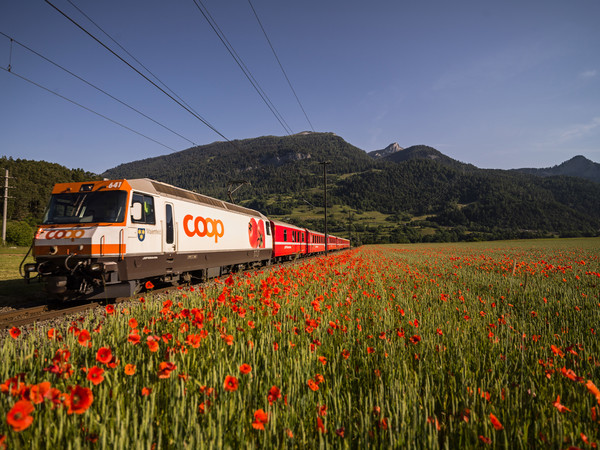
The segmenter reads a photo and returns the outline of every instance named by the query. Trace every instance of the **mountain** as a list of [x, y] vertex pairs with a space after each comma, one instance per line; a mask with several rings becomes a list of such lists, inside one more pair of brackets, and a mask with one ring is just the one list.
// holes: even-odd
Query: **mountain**
[[[228, 201], [228, 186], [240, 188], [234, 192], [234, 202], [260, 211], [271, 217], [320, 230], [324, 228], [323, 187], [326, 168], [328, 195], [328, 231], [352, 239], [356, 243], [479, 240], [536, 237], [600, 235], [600, 183], [572, 176], [538, 176], [522, 171], [480, 169], [455, 160], [428, 146], [421, 145], [404, 148], [395, 143], [380, 151], [368, 154], [332, 133], [303, 132], [292, 136], [266, 136], [194, 147], [180, 152], [120, 165], [101, 175], [111, 179], [148, 177]], [[52, 163], [0, 158], [1, 166], [8, 166], [17, 186], [9, 193], [17, 198], [9, 200], [9, 220], [17, 221], [25, 218], [32, 224], [41, 219], [52, 186], [55, 182], [84, 180], [98, 177], [80, 169], [73, 171]], [[557, 167], [565, 170], [577, 166], [580, 173], [588, 173], [587, 167], [597, 167], [595, 163], [577, 157]]]
[[[398, 146], [396, 150], [381, 156], [387, 161], [398, 163], [412, 160], [423, 159], [435, 161], [441, 164], [459, 169], [477, 169], [473, 165], [462, 163], [447, 156], [432, 147], [424, 145], [416, 145], [404, 149]], [[386, 150], [390, 148], [392, 146], [388, 146]]]
[[583, 156], [578, 155], [563, 163], [549, 168], [543, 168], [539, 169], [533, 168], [529, 168], [515, 169], [516, 171], [544, 177], [553, 176], [570, 176], [583, 178], [600, 184], [600, 164], [591, 161]]
[[237, 201], [260, 198], [271, 194], [287, 195], [300, 193], [321, 186], [323, 170], [322, 162], [328, 161], [327, 170], [332, 179], [351, 173], [366, 171], [376, 166], [373, 160], [362, 150], [353, 146], [332, 133], [320, 133], [305, 132], [295, 135], [282, 137], [270, 136], [227, 142], [215, 142], [211, 144], [192, 148], [176, 153], [120, 165], [101, 174], [107, 178], [124, 178], [147, 177], [223, 199], [227, 199], [227, 186], [230, 181], [248, 181], [252, 187], [241, 189], [235, 193]]
[[303, 132], [292, 136], [267, 136], [230, 142], [217, 142], [168, 155], [121, 165], [104, 173], [107, 178], [148, 177], [227, 200], [227, 185], [232, 181], [250, 183], [234, 193], [236, 202], [259, 210], [271, 216], [318, 229], [323, 229], [323, 209], [315, 206], [323, 204], [323, 161], [329, 161], [327, 168], [329, 218], [329, 230], [346, 236], [357, 232], [361, 242], [373, 242], [432, 240], [464, 240], [550, 236], [596, 235], [600, 233], [600, 185], [580, 178], [564, 177], [539, 177], [524, 172], [482, 169], [457, 161], [428, 146], [420, 145], [404, 148], [395, 143], [382, 150], [367, 153], [332, 133]]
[[382, 150], [377, 150], [369, 152], [368, 155], [375, 159], [387, 157], [395, 153], [403, 150], [404, 149], [398, 145], [400, 144], [396, 143], [392, 143], [384, 149]]

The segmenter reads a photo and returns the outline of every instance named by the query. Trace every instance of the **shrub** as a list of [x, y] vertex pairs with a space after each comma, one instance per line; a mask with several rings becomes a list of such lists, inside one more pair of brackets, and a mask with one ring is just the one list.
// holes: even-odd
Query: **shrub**
[[30, 246], [33, 240], [35, 229], [28, 224], [27, 222], [23, 221], [17, 222], [8, 222], [6, 229], [6, 238], [7, 244], [12, 245], [28, 247]]

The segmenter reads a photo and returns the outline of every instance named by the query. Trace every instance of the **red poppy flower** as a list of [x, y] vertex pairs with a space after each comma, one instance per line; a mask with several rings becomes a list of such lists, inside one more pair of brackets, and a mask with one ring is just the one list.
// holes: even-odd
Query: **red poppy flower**
[[318, 384], [312, 379], [309, 379], [307, 382], [309, 388], [313, 391], [317, 391], [319, 388]]
[[109, 347], [102, 347], [97, 351], [96, 360], [101, 363], [106, 364], [107, 364], [111, 361], [112, 357], [112, 353]]
[[93, 402], [93, 395], [91, 389], [83, 387], [78, 385], [71, 388], [70, 396], [69, 394], [65, 400], [65, 404], [68, 408], [68, 414], [82, 414], [90, 407]]
[[416, 344], [421, 341], [421, 337], [418, 335], [413, 335], [409, 340], [411, 343]]
[[224, 389], [227, 391], [233, 392], [237, 390], [238, 388], [238, 381], [236, 377], [231, 376], [227, 375], [225, 379], [224, 384]]
[[254, 420], [252, 424], [253, 428], [261, 430], [264, 430], [264, 426], [268, 421], [268, 416], [266, 412], [262, 409], [259, 409], [255, 411], [254, 416]]
[[247, 374], [251, 372], [252, 371], [252, 367], [248, 364], [244, 363], [239, 367], [239, 371], [243, 374]]
[[151, 352], [157, 352], [159, 348], [159, 344], [158, 343], [153, 337], [149, 336], [147, 339], [147, 344]]
[[143, 387], [141, 391], [141, 395], [143, 396], [147, 396], [151, 394], [152, 390], [151, 388]]
[[138, 327], [138, 323], [136, 319], [135, 318], [131, 318], [128, 323], [130, 328], [135, 329]]
[[317, 428], [319, 431], [320, 432], [324, 434], [326, 433], [326, 430], [322, 420], [320, 417], [317, 417]]
[[481, 435], [479, 435], [479, 440], [483, 443], [488, 445], [492, 443], [492, 442], [491, 438], [486, 437]]
[[90, 332], [84, 329], [82, 330], [81, 330], [78, 336], [78, 343], [81, 345], [85, 347], [91, 347], [91, 337]]
[[13, 406], [11, 410], [7, 413], [6, 420], [7, 424], [11, 426], [14, 431], [18, 432], [22, 431], [30, 426], [33, 422], [33, 418], [30, 414], [34, 411], [34, 406], [30, 401], [24, 400], [18, 400]]
[[124, 370], [125, 374], [130, 376], [135, 374], [136, 370], [136, 366], [132, 364], [126, 364], [124, 368]]
[[587, 380], [586, 387], [591, 394], [594, 395], [599, 405], [600, 403], [600, 391], [591, 380]]
[[13, 339], [17, 339], [21, 333], [21, 331], [20, 329], [16, 327], [12, 327], [10, 330], [10, 335]]
[[139, 343], [141, 339], [138, 333], [132, 333], [128, 335], [128, 342], [129, 342], [134, 345], [138, 344]]
[[492, 413], [490, 413], [490, 417], [489, 415], [492, 424], [497, 431], [500, 431], [504, 429], [503, 425], [501, 423], [496, 416]]
[[115, 311], [115, 309], [114, 305], [110, 304], [108, 305], [106, 305], [105, 310], [108, 315], [113, 315]]
[[558, 394], [557, 397], [556, 401], [551, 404], [561, 413], [569, 412], [572, 411], [560, 403], [560, 397]]
[[105, 370], [97, 366], [94, 366], [88, 370], [86, 378], [90, 381], [95, 385], [97, 385], [103, 381], [104, 379], [103, 375], [104, 371]]
[[271, 405], [280, 398], [281, 398], [281, 393], [279, 388], [275, 386], [272, 386], [269, 391], [268, 396], [268, 400], [270, 405]]
[[52, 340], [56, 338], [56, 332], [55, 328], [50, 328], [47, 332], [47, 336], [49, 340]]
[[162, 379], [169, 378], [170, 378], [171, 372], [175, 370], [176, 369], [176, 365], [170, 362], [161, 362], [159, 366], [159, 370], [158, 377]]
[[151, 281], [147, 281], [145, 284], [145, 288], [148, 290], [150, 290], [154, 288], [154, 286], [152, 282]]
[[51, 384], [47, 381], [31, 386], [29, 393], [29, 398], [34, 404], [38, 404], [43, 403], [44, 399], [50, 395]]

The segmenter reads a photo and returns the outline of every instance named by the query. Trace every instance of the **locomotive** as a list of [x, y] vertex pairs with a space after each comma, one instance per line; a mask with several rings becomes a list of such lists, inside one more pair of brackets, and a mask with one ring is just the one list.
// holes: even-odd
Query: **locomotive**
[[[55, 185], [42, 225], [37, 229], [33, 245], [34, 263], [24, 265], [26, 281], [37, 275], [41, 278], [48, 293], [62, 300], [78, 298], [101, 299], [132, 296], [153, 282], [190, 282], [194, 279], [201, 281], [239, 270], [248, 269], [325, 251], [325, 234], [270, 219], [257, 211], [149, 179], [122, 179], [87, 182], [60, 183]], [[328, 250], [340, 250], [350, 247], [350, 240], [328, 235]]]

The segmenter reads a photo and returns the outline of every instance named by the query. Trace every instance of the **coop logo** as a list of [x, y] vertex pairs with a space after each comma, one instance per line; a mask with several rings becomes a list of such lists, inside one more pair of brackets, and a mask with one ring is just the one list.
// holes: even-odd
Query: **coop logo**
[[85, 232], [84, 230], [55, 230], [53, 229], [46, 233], [46, 239], [76, 239], [80, 238], [84, 236]]
[[191, 215], [185, 215], [183, 222], [183, 228], [186, 235], [190, 237], [196, 235], [200, 237], [214, 237], [216, 244], [219, 238], [223, 237], [224, 233], [224, 226], [221, 220], [216, 220], [199, 216], [195, 218]]

